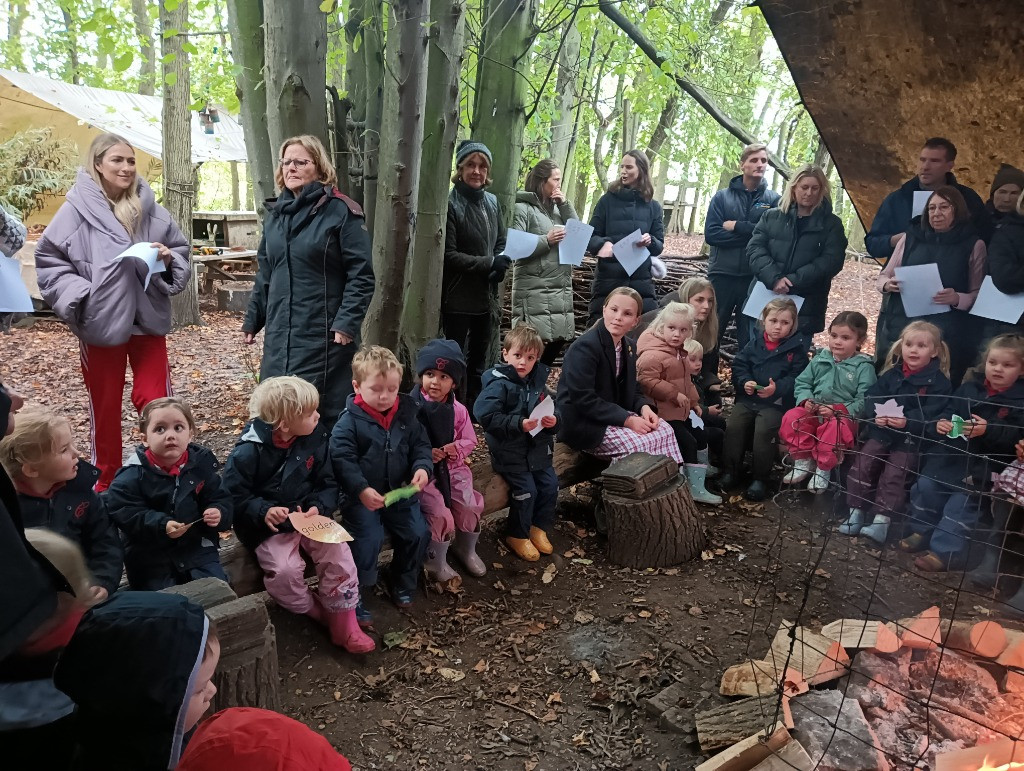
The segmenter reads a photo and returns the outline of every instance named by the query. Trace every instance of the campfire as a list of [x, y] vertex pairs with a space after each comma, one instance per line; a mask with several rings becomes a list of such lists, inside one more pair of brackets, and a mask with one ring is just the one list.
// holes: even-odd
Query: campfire
[[[716, 754], [696, 771], [772, 771], [791, 768], [824, 771], [1007, 771], [1024, 768], [1024, 633], [993, 622], [943, 621], [936, 606], [912, 618], [890, 622], [840, 619], [817, 631], [783, 622], [762, 660], [747, 660], [724, 671], [719, 690], [723, 696], [743, 698], [694, 714], [697, 738], [703, 751]], [[665, 692], [652, 701], [671, 709], [672, 698]]]

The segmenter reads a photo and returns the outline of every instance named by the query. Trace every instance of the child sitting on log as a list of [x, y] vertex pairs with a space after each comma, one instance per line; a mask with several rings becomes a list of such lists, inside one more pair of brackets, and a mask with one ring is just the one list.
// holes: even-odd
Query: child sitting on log
[[780, 430], [780, 437], [787, 447], [794, 466], [783, 478], [783, 483], [789, 485], [798, 484], [811, 477], [806, 489], [818, 495], [828, 489], [832, 470], [841, 462], [844, 450], [854, 446], [857, 433], [857, 421], [863, 411], [867, 389], [877, 380], [872, 359], [859, 351], [867, 336], [867, 319], [857, 311], [844, 311], [836, 316], [829, 327], [829, 344], [816, 355], [796, 379], [795, 398], [797, 405], [784, 414]]
[[[417, 405], [411, 397], [399, 392], [403, 368], [391, 350], [378, 346], [370, 346], [358, 351], [352, 362], [354, 392], [333, 429], [330, 440], [330, 452], [336, 476], [346, 497], [343, 507], [343, 522], [353, 537], [351, 548], [358, 572], [361, 596], [356, 612], [358, 621], [364, 628], [372, 625], [372, 616], [365, 606], [367, 595], [377, 583], [379, 554], [387, 532], [393, 549], [389, 580], [391, 597], [398, 608], [411, 606], [429, 539], [429, 529], [421, 511], [417, 493], [428, 484], [433, 463], [430, 442], [417, 416]], [[388, 504], [384, 494], [394, 492], [397, 499]]]
[[[313, 385], [296, 376], [268, 377], [257, 386], [249, 401], [250, 422], [226, 461], [223, 480], [233, 497], [235, 530], [241, 542], [254, 551], [263, 573], [267, 591], [284, 609], [310, 617], [328, 627], [332, 643], [355, 654], [373, 651], [376, 643], [360, 629], [354, 612], [360, 596], [357, 573], [348, 543], [324, 543], [297, 532], [290, 514], [332, 517], [337, 507], [338, 488], [328, 450], [329, 431], [319, 423], [319, 394]], [[316, 594], [312, 593], [304, 581], [305, 564], [302, 551], [313, 560], [319, 580]]]
[[553, 404], [550, 414], [531, 418], [534, 409], [552, 397], [545, 386], [549, 368], [538, 361], [544, 349], [543, 341], [536, 329], [524, 324], [518, 324], [504, 336], [502, 351], [503, 363], [484, 372], [481, 392], [474, 404], [474, 413], [484, 430], [493, 468], [509, 485], [509, 505], [505, 542], [516, 555], [527, 561], [538, 561], [540, 554], [550, 555], [554, 550], [547, 535], [553, 525], [559, 486], [557, 475], [553, 467], [553, 441], [559, 421]]
[[707, 474], [708, 447], [704, 432], [694, 426], [690, 419], [691, 411], [700, 416], [699, 394], [694, 384], [683, 344], [693, 335], [694, 310], [689, 304], [673, 302], [662, 308], [637, 343], [637, 379], [646, 396], [655, 401], [659, 417], [667, 421], [673, 429], [684, 461], [683, 471], [687, 478], [694, 501], [714, 505], [722, 503], [722, 498], [704, 489]]
[[635, 343], [627, 334], [636, 326], [643, 304], [639, 293], [628, 287], [618, 287], [605, 296], [601, 319], [574, 341], [565, 353], [556, 396], [560, 412], [559, 439], [574, 449], [612, 460], [637, 452], [667, 456], [680, 465], [684, 462], [671, 426], [658, 416], [651, 401], [644, 396], [636, 380], [636, 360]]
[[738, 483], [744, 453], [752, 443], [752, 481], [743, 494], [750, 501], [763, 501], [768, 495], [768, 480], [777, 455], [778, 434], [784, 411], [793, 407], [796, 377], [808, 366], [808, 341], [797, 329], [797, 308], [792, 299], [779, 297], [769, 301], [762, 309], [759, 320], [760, 334], [755, 334], [734, 359], [732, 369], [736, 400], [728, 420], [724, 439], [723, 458], [724, 472], [719, 482], [721, 489], [727, 491]]
[[712, 465], [712, 457], [720, 464], [726, 420], [722, 415], [721, 393], [710, 385], [702, 371], [708, 358], [702, 343], [695, 338], [690, 338], [682, 345], [687, 357], [687, 366], [699, 397], [699, 407], [696, 411], [704, 425], [702, 429], [707, 446], [706, 450], [698, 450], [698, 460], [708, 464], [707, 478], [718, 474], [719, 469]]
[[[1016, 460], [1004, 469], [994, 482], [991, 510], [993, 522], [983, 558], [980, 564], [967, 574], [968, 579], [974, 587], [989, 592], [997, 588], [1001, 578], [1015, 577], [1019, 581], [1016, 589], [1005, 601], [1008, 608], [1004, 611], [1018, 618], [1024, 616], [1024, 565], [1021, 558], [1021, 516], [1024, 511], [1024, 438], [1015, 445]], [[1006, 584], [999, 586], [1000, 590], [1006, 591]]]
[[139, 424], [143, 442], [116, 475], [105, 495], [109, 514], [124, 535], [126, 571], [131, 589], [154, 591], [206, 577], [228, 581], [218, 557], [220, 533], [231, 530], [232, 520], [231, 494], [221, 483], [218, 461], [210, 450], [192, 441], [196, 425], [191, 409], [178, 397], [164, 397], [149, 402], [143, 409]]
[[19, 414], [12, 433], [0, 440], [0, 459], [15, 485], [24, 524], [26, 528], [46, 528], [69, 538], [81, 547], [95, 582], [90, 591], [93, 601], [102, 601], [115, 591], [120, 583], [123, 566], [123, 549], [119, 535], [100, 496], [92, 489], [99, 476], [99, 469], [78, 458], [69, 421], [65, 418], [39, 411], [24, 411]]
[[418, 415], [432, 446], [433, 478], [420, 493], [420, 504], [432, 535], [424, 568], [429, 580], [445, 583], [452, 581], [461, 582], [459, 574], [448, 565], [447, 556], [450, 546], [472, 576], [484, 576], [487, 568], [476, 552], [480, 531], [479, 523], [484, 504], [483, 496], [474, 489], [472, 473], [466, 461], [477, 445], [477, 437], [467, 408], [456, 398], [455, 391], [464, 380], [467, 372], [465, 359], [459, 345], [453, 340], [438, 339], [429, 342], [419, 352], [415, 363], [419, 380], [410, 394], [419, 407]]
[[[891, 516], [905, 510], [909, 483], [918, 466], [924, 438], [936, 439], [935, 422], [946, 407], [947, 397], [953, 392], [949, 377], [949, 351], [936, 325], [920, 320], [909, 323], [888, 352], [881, 374], [866, 394], [866, 436], [847, 477], [847, 504], [850, 508], [849, 517], [838, 529], [841, 534], [866, 536], [882, 545], [886, 542]], [[876, 406], [893, 400], [904, 416], [876, 415]]]

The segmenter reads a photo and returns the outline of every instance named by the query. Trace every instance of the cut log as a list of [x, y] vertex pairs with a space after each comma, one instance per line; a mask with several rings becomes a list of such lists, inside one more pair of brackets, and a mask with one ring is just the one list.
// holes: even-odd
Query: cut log
[[1020, 695], [1024, 695], [1024, 674], [1011, 670], [1007, 670], [1004, 675], [1000, 683], [1001, 691]]
[[206, 610], [231, 601], [237, 599], [237, 595], [231, 588], [228, 583], [216, 578], [203, 578], [161, 590], [162, 592], [182, 595], [187, 597], [201, 606]]
[[994, 621], [983, 621], [978, 623], [968, 622], [954, 622], [948, 625], [948, 629], [945, 634], [943, 643], [945, 647], [987, 658], [996, 658], [1005, 650], [1008, 644], [1007, 636], [1002, 626]]
[[766, 736], [766, 731], [761, 731], [735, 744], [696, 767], [695, 771], [749, 771], [766, 759], [782, 749], [792, 742], [792, 737], [784, 726], [778, 725], [771, 734]]
[[618, 565], [635, 568], [667, 567], [698, 557], [706, 546], [706, 537], [703, 514], [698, 510], [691, 497], [687, 484], [677, 473], [673, 481], [644, 500], [635, 500], [605, 493], [603, 499], [607, 523], [607, 552], [610, 561]]
[[752, 697], [739, 700], [695, 714], [695, 721], [700, 748], [705, 753], [731, 746], [751, 736], [766, 732], [773, 733], [778, 726], [785, 727], [783, 711], [780, 704], [780, 697]]
[[927, 609], [914, 618], [903, 619], [896, 622], [897, 629], [901, 636], [901, 645], [914, 649], [921, 649], [928, 650], [936, 647], [941, 641], [941, 624], [939, 608], [935, 606]]
[[1004, 630], [1008, 640], [1008, 645], [999, 655], [996, 659], [996, 663], [1006, 667], [1013, 667], [1019, 669], [1024, 670], [1024, 633], [1008, 630]]
[[777, 670], [781, 670], [788, 666], [800, 673], [809, 686], [813, 686], [836, 679], [847, 673], [851, 658], [840, 643], [803, 627], [795, 627], [789, 621], [782, 621], [769, 651], [764, 660], [770, 664]]
[[899, 638], [890, 626], [880, 621], [876, 621], [860, 619], [840, 619], [822, 627], [821, 634], [828, 639], [834, 640], [846, 649], [870, 649], [879, 653], [892, 654], [899, 650], [901, 644]]
[[720, 694], [724, 696], [761, 696], [772, 695], [778, 692], [781, 684], [782, 692], [792, 696], [806, 692], [810, 688], [798, 670], [788, 668], [780, 675], [770, 662], [748, 660], [729, 668], [724, 672], [720, 686]]
[[278, 661], [275, 630], [270, 621], [265, 603], [258, 596], [249, 596], [214, 606], [206, 611], [216, 628], [221, 648], [221, 657], [213, 679], [218, 691], [212, 704], [212, 711], [238, 706], [257, 707], [276, 711], [280, 709], [278, 694]]
[[789, 743], [757, 765], [750, 771], [799, 771], [812, 771], [815, 767], [809, 755], [800, 742], [793, 738]]

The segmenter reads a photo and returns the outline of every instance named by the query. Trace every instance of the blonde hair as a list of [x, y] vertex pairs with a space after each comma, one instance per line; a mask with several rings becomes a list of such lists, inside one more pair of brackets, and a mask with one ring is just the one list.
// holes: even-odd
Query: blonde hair
[[691, 337], [694, 323], [694, 308], [689, 304], [682, 302], [670, 302], [659, 311], [649, 327], [654, 334], [659, 335], [667, 324], [670, 318], [685, 318], [691, 326]]
[[138, 182], [137, 173], [133, 184], [116, 199], [111, 199], [106, 193], [103, 183], [103, 178], [96, 167], [112, 147], [121, 144], [126, 146], [134, 152], [134, 147], [129, 141], [119, 135], [111, 133], [103, 133], [94, 138], [90, 145], [85, 161], [85, 170], [96, 183], [107, 200], [116, 219], [125, 228], [129, 235], [134, 236], [139, 226], [142, 216], [142, 206], [138, 191]]
[[683, 342], [682, 348], [688, 356], [690, 355], [697, 354], [703, 356], [704, 351], [704, 347], [699, 341], [692, 337]]
[[881, 371], [885, 372], [894, 367], [896, 362], [901, 358], [901, 350], [905, 337], [915, 333], [923, 333], [930, 336], [939, 360], [940, 369], [948, 378], [950, 369], [950, 354], [949, 347], [942, 338], [941, 330], [935, 325], [925, 321], [918, 320], [911, 322], [904, 327], [898, 339], [891, 345], [886, 357]]
[[768, 316], [773, 312], [778, 312], [787, 311], [791, 313], [793, 318], [793, 330], [795, 333], [798, 320], [798, 310], [795, 302], [791, 299], [784, 297], [777, 297], [767, 302], [761, 312], [758, 321], [759, 325], [763, 328]]
[[793, 202], [793, 192], [800, 181], [806, 177], [814, 177], [819, 183], [821, 187], [821, 193], [818, 205], [823, 201], [827, 200], [831, 201], [832, 195], [831, 185], [824, 171], [819, 167], [810, 164], [806, 164], [798, 169], [787, 185], [778, 207], [782, 212], [788, 212]]
[[623, 295], [633, 299], [637, 306], [637, 314], [638, 318], [643, 312], [643, 298], [638, 292], [630, 287], [618, 287], [608, 292], [601, 307], [607, 307], [614, 296]]
[[74, 541], [53, 531], [40, 528], [26, 528], [25, 535], [30, 544], [62, 574], [74, 593], [77, 604], [87, 607], [91, 606], [91, 588], [95, 582], [88, 568], [80, 545]]
[[0, 461], [10, 477], [18, 479], [22, 478], [22, 465], [38, 463], [55, 450], [56, 431], [62, 426], [70, 426], [69, 421], [64, 417], [39, 410], [30, 409], [19, 412], [12, 432], [0, 441]]
[[1013, 353], [1021, 364], [1024, 365], [1024, 337], [1016, 333], [1008, 333], [996, 336], [991, 339], [986, 346], [980, 362], [980, 368], [983, 370], [989, 356], [992, 351], [998, 349], [1007, 350]]
[[370, 345], [360, 349], [353, 358], [351, 366], [354, 380], [358, 385], [373, 376], [379, 374], [386, 376], [392, 371], [396, 371], [400, 378], [405, 370], [393, 352], [382, 346]]
[[711, 289], [711, 301], [707, 318], [704, 322], [697, 322], [693, 337], [700, 342], [705, 350], [710, 351], [718, 346], [719, 326], [717, 315], [717, 302], [713, 285], [706, 277], [693, 277], [685, 280], [681, 283], [678, 292], [681, 301], [688, 304], [692, 296]]
[[285, 190], [283, 168], [280, 162], [287, 148], [293, 145], [300, 145], [307, 151], [312, 158], [317, 171], [317, 180], [326, 185], [337, 185], [337, 172], [323, 143], [316, 136], [307, 134], [295, 136], [285, 140], [280, 147], [275, 175], [275, 181], [278, 191]]
[[139, 430], [144, 435], [146, 434], [153, 412], [158, 409], [167, 408], [174, 408], [180, 411], [185, 418], [191, 432], [196, 432], [196, 426], [193, 414], [190, 408], [186, 402], [177, 396], [160, 397], [147, 403], [140, 414], [139, 423]]
[[249, 401], [249, 418], [258, 418], [269, 424], [274, 425], [296, 419], [316, 409], [319, 404], [319, 393], [313, 385], [297, 376], [275, 376], [261, 381], [254, 390]]
[[542, 337], [534, 327], [526, 324], [518, 324], [505, 334], [502, 345], [502, 351], [512, 351], [516, 346], [525, 351], [534, 351], [539, 355], [543, 352], [544, 344]]

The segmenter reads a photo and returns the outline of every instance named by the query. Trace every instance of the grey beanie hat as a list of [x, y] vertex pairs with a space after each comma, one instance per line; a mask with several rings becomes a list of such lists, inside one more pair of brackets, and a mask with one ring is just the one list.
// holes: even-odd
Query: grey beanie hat
[[461, 165], [464, 160], [474, 153], [482, 153], [487, 159], [488, 165], [492, 165], [493, 161], [491, 152], [487, 146], [481, 142], [470, 139], [461, 141], [457, 147], [456, 152], [456, 166]]

